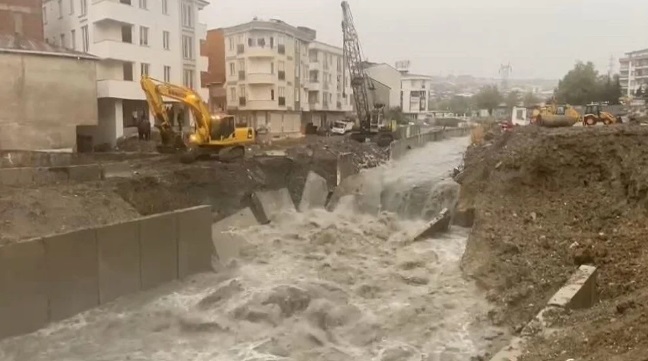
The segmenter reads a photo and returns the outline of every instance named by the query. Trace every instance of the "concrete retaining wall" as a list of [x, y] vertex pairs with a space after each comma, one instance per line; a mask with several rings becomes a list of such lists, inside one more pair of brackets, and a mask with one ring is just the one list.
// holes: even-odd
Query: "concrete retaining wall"
[[34, 331], [53, 321], [64, 319], [122, 296], [201, 272], [210, 271], [213, 252], [211, 206], [201, 206], [110, 225], [92, 228], [30, 240], [0, 247], [0, 339]]
[[105, 152], [88, 154], [82, 153], [66, 152], [44, 151], [12, 150], [2, 149], [0, 152], [0, 168], [33, 167], [64, 167], [76, 165], [83, 165], [99, 163], [107, 163], [135, 159], [144, 159], [159, 156], [157, 153], [125, 152]]
[[434, 141], [438, 141], [452, 137], [458, 137], [468, 135], [471, 130], [468, 128], [451, 128], [453, 129], [437, 130], [418, 134], [392, 142], [390, 146], [390, 159], [398, 159], [405, 155], [409, 150], [423, 146], [429, 142]]

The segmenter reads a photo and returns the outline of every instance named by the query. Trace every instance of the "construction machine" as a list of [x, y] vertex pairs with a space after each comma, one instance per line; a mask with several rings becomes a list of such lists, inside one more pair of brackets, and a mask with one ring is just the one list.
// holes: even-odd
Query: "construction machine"
[[[347, 0], [341, 3], [343, 15], [342, 27], [343, 37], [343, 51], [344, 65], [343, 74], [348, 70], [350, 77], [350, 83], [353, 93], [354, 102], [360, 125], [360, 129], [351, 133], [350, 137], [355, 140], [363, 142], [369, 140], [373, 140], [380, 146], [388, 146], [394, 139], [394, 128], [392, 123], [385, 121], [385, 117], [384, 104], [376, 103], [370, 106], [369, 90], [375, 89], [371, 80], [364, 71], [364, 67], [359, 39], [354, 23], [352, 14]], [[346, 89], [346, 77], [343, 75], [344, 83], [343, 89]], [[342, 96], [346, 97], [348, 95], [344, 92]]]
[[[158, 147], [158, 151], [166, 153], [179, 151], [183, 153], [180, 160], [184, 163], [191, 163], [199, 157], [217, 154], [220, 161], [230, 161], [243, 158], [245, 153], [245, 145], [255, 142], [255, 131], [250, 127], [237, 127], [234, 117], [228, 114], [211, 114], [207, 106], [198, 93], [189, 88], [168, 83], [143, 75], [140, 82], [142, 88], [145, 93], [149, 107], [155, 119], [155, 125], [159, 130], [161, 137], [161, 143]], [[176, 100], [187, 106], [195, 117], [194, 131], [186, 137], [173, 129], [171, 118], [162, 99], [167, 98]]]
[[593, 103], [586, 106], [583, 115], [583, 126], [592, 126], [598, 123], [602, 123], [606, 125], [616, 124], [622, 122], [620, 117], [617, 117], [610, 113], [602, 110], [602, 105], [597, 103]]
[[580, 121], [581, 117], [577, 110], [569, 105], [559, 105], [555, 103], [551, 103], [542, 107], [538, 107], [533, 110], [531, 117], [531, 124], [546, 127], [568, 127], [572, 126]]

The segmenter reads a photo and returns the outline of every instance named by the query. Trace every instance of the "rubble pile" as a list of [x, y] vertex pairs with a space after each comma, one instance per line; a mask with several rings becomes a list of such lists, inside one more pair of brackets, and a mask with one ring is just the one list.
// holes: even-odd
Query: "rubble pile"
[[488, 291], [488, 298], [498, 306], [491, 316], [493, 322], [510, 326], [516, 332], [536, 314], [579, 265], [590, 264], [599, 267], [599, 289], [601, 302], [592, 309], [563, 315], [555, 320], [555, 327], [563, 328], [548, 340], [538, 336], [525, 360], [574, 359], [602, 360], [621, 359], [639, 359], [648, 354], [648, 346], [639, 335], [645, 335], [648, 330], [646, 307], [648, 295], [648, 244], [644, 241], [648, 228], [648, 130], [643, 127], [616, 126], [610, 127], [552, 129], [532, 127], [521, 127], [499, 134], [482, 144], [470, 147], [465, 157], [465, 168], [456, 178], [462, 185], [459, 208], [475, 210], [475, 222], [462, 263], [462, 269]]

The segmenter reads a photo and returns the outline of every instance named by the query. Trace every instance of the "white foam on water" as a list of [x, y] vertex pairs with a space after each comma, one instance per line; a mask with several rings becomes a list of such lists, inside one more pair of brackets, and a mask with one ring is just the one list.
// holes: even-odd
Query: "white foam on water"
[[[429, 211], [445, 201], [438, 187], [448, 180], [450, 172], [460, 161], [468, 140], [462, 138], [435, 143], [412, 151], [396, 163], [363, 172], [363, 179], [373, 184], [365, 189], [366, 193], [343, 197], [334, 212], [319, 210], [281, 216], [274, 224], [253, 227], [241, 231], [247, 242], [240, 257], [219, 274], [205, 274], [155, 290], [127, 297], [31, 334], [0, 342], [0, 359], [9, 361], [20, 360], [113, 361], [130, 360], [181, 361], [368, 360], [391, 361], [402, 360], [433, 361], [441, 358], [463, 360], [480, 353], [488, 343], [482, 339], [488, 305], [473, 283], [462, 277], [459, 267], [468, 232], [464, 229], [455, 229], [440, 238], [411, 243], [414, 233], [424, 225]], [[374, 204], [378, 200], [378, 212], [363, 213], [357, 204]], [[422, 206], [411, 206], [416, 200]]]

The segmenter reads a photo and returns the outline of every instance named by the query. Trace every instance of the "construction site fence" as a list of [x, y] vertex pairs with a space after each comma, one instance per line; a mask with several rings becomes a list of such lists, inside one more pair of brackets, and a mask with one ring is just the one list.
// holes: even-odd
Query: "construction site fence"
[[396, 160], [404, 156], [409, 150], [421, 147], [429, 142], [438, 141], [452, 137], [459, 137], [469, 135], [471, 128], [460, 128], [447, 128], [441, 131], [441, 129], [415, 135], [395, 141], [390, 144], [390, 159]]
[[0, 247], [0, 339], [35, 331], [51, 322], [62, 320], [126, 295], [153, 288], [194, 274], [211, 270], [213, 249], [212, 236], [212, 215], [210, 206], [200, 206], [123, 222], [28, 240]]

